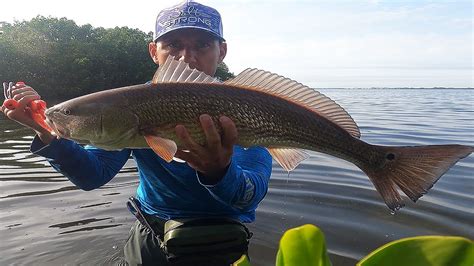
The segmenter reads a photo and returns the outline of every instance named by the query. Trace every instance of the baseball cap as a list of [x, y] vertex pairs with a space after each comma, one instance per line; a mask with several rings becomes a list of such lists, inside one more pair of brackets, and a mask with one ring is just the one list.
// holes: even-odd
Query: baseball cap
[[162, 10], [157, 16], [154, 37], [153, 39], [156, 43], [156, 40], [167, 33], [178, 29], [189, 28], [201, 29], [210, 33], [221, 40], [225, 40], [223, 37], [223, 29], [221, 17], [218, 11], [211, 7], [192, 1], [188, 0], [176, 5]]

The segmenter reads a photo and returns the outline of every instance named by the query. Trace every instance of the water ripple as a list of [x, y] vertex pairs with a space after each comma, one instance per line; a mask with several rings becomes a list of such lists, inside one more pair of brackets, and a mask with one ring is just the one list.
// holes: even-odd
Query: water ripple
[[[406, 207], [392, 215], [366, 175], [353, 164], [324, 154], [310, 152], [310, 158], [289, 174], [274, 163], [268, 193], [257, 209], [256, 222], [248, 226], [254, 233], [250, 246], [251, 265], [273, 265], [280, 237], [287, 229], [308, 223], [314, 224], [321, 228], [327, 238], [327, 245], [333, 265], [354, 265], [356, 261], [383, 244], [404, 237], [432, 234], [474, 237], [472, 226], [474, 199], [474, 155], [460, 161], [441, 178], [428, 193], [415, 203], [404, 197]], [[136, 164], [130, 159], [117, 176], [100, 189], [86, 192], [79, 190], [64, 177], [53, 170], [46, 160], [29, 152], [29, 145], [33, 137], [30, 131], [4, 119], [0, 121], [0, 215], [0, 234], [3, 240], [0, 264], [49, 265], [79, 264], [90, 265], [109, 265], [124, 263], [121, 250], [128, 236], [129, 230], [135, 219], [124, 206], [128, 196], [134, 194], [139, 181]], [[410, 145], [457, 144], [474, 145], [474, 92], [466, 90], [345, 89], [322, 89], [321, 92], [335, 100], [348, 111], [358, 124], [364, 141], [380, 145]]]

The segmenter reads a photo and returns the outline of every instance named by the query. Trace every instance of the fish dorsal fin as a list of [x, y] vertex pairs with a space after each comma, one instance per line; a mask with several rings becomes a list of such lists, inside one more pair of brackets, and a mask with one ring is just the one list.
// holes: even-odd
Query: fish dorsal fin
[[313, 111], [335, 123], [355, 137], [360, 138], [360, 132], [358, 127], [350, 115], [339, 105], [328, 97], [302, 84], [295, 81], [273, 73], [257, 69], [249, 69], [245, 70], [233, 79], [224, 82], [224, 84], [242, 86], [247, 87], [281, 97], [288, 100], [299, 104]]
[[289, 148], [267, 148], [267, 149], [272, 156], [273, 159], [278, 162], [278, 164], [284, 168], [285, 170], [289, 172], [296, 168], [300, 163], [309, 157], [309, 155], [304, 151], [299, 149]]
[[152, 82], [153, 84], [162, 83], [178, 83], [176, 82], [185, 83], [219, 83], [220, 81], [216, 78], [210, 76], [196, 69], [190, 68], [188, 63], [181, 61], [176, 60], [174, 56], [169, 55], [166, 60], [164, 64], [158, 68], [153, 77]]

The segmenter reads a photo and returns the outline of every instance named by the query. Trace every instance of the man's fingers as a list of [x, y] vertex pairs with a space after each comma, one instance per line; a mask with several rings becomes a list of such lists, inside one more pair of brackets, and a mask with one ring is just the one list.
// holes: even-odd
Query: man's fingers
[[36, 92], [32, 87], [25, 85], [20, 85], [18, 86], [11, 86], [9, 89], [10, 92], [9, 93], [10, 95], [8, 96], [13, 97], [17, 94], [21, 93], [25, 91], [32, 91], [36, 93]]
[[237, 143], [238, 138], [238, 134], [237, 129], [233, 121], [229, 118], [225, 116], [221, 116], [219, 120], [221, 124], [223, 131], [223, 137], [222, 144], [224, 148], [228, 150], [232, 150], [234, 145]]
[[192, 153], [183, 151], [182, 150], [178, 150], [174, 156], [175, 157], [187, 162], [195, 159], [196, 157]]
[[180, 159], [184, 161], [191, 167], [194, 169], [199, 170], [198, 167], [199, 164], [201, 159], [196, 154], [189, 152], [181, 151], [183, 150], [178, 150], [175, 155], [175, 157]]
[[198, 144], [194, 142], [194, 141], [189, 134], [186, 128], [182, 125], [177, 125], [175, 128], [176, 135], [178, 136], [184, 145], [186, 149], [194, 153], [199, 153], [201, 148]]
[[22, 83], [18, 84], [20, 83], [15, 83], [12, 85], [16, 88], [21, 88], [27, 86], [25, 83]]
[[13, 99], [18, 101], [23, 97], [27, 95], [36, 95], [40, 96], [30, 87], [25, 87], [23, 88], [14, 90], [12, 93], [12, 97]]
[[19, 108], [24, 108], [27, 104], [31, 102], [31, 101], [38, 100], [40, 99], [39, 95], [33, 92], [24, 92], [21, 97], [18, 101], [19, 105]]
[[200, 116], [201, 127], [202, 126], [204, 133], [206, 137], [206, 141], [209, 148], [210, 148], [214, 151], [217, 151], [221, 146], [221, 138], [212, 119], [209, 115], [205, 114], [204, 114]]

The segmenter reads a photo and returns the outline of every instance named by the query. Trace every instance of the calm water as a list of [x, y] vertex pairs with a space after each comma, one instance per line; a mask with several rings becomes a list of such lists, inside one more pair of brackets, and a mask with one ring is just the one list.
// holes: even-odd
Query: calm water
[[[268, 194], [258, 208], [257, 219], [250, 227], [254, 234], [250, 250], [253, 265], [273, 265], [279, 239], [284, 231], [290, 228], [308, 223], [318, 225], [326, 235], [328, 248], [334, 265], [351, 265], [377, 247], [390, 241], [405, 237], [419, 235], [456, 235], [474, 238], [473, 224], [474, 220], [474, 155], [470, 156], [459, 162], [416, 204], [406, 201], [407, 206], [393, 216], [379, 196], [366, 176], [352, 164], [326, 155], [312, 153], [310, 158], [289, 175], [275, 164]], [[53, 170], [43, 158], [32, 155], [28, 150], [33, 134], [2, 118], [0, 122], [0, 265], [16, 264], [41, 265], [84, 264], [88, 265], [99, 264], [113, 265], [122, 262], [121, 251], [134, 219], [124, 206], [127, 198], [134, 193], [138, 183], [138, 179], [134, 162], [130, 161], [112, 181], [100, 189], [87, 192], [76, 189], [67, 179]], [[327, 89], [321, 91], [341, 104], [353, 117], [360, 127], [363, 140], [374, 144], [389, 145], [420, 145], [452, 143], [474, 145], [474, 90], [382, 89]]]

